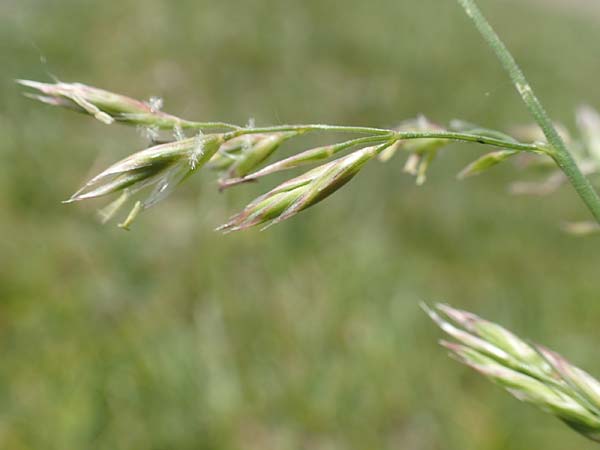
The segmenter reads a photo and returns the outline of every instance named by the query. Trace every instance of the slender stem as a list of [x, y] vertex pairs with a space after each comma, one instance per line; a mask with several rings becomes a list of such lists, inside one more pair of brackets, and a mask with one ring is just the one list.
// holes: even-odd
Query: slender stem
[[531, 87], [514, 58], [478, 8], [474, 0], [457, 0], [465, 11], [485, 40], [495, 53], [504, 68], [508, 73], [519, 94], [534, 118], [543, 131], [549, 144], [554, 148], [551, 154], [557, 164], [566, 175], [577, 192], [597, 221], [600, 223], [600, 199], [590, 182], [582, 173], [544, 108], [534, 93]]
[[528, 144], [517, 142], [504, 140], [496, 138], [474, 134], [446, 131], [423, 131], [411, 132], [395, 132], [396, 136], [401, 140], [429, 138], [440, 139], [446, 139], [455, 141], [476, 143], [521, 151], [540, 153], [548, 153], [547, 147], [534, 144]]
[[212, 129], [219, 128], [217, 129], [236, 130], [243, 128], [237, 125], [221, 122], [201, 122], [183, 121], [180, 126], [184, 129], [189, 129], [193, 130], [194, 129], [199, 130]]
[[292, 131], [304, 132], [323, 131], [330, 131], [354, 133], [367, 133], [377, 136], [386, 136], [395, 137], [401, 140], [424, 139], [429, 139], [433, 138], [476, 143], [521, 151], [540, 153], [549, 153], [547, 147], [534, 144], [527, 144], [474, 134], [448, 131], [398, 131], [375, 128], [338, 126], [317, 124], [318, 125], [308, 124], [304, 125], [286, 125], [270, 127], [252, 128], [244, 128], [229, 132], [224, 135], [225, 141], [244, 135]]
[[341, 126], [321, 124], [305, 124], [303, 125], [285, 125], [268, 127], [252, 128], [244, 128], [233, 131], [224, 136], [226, 140], [248, 134], [267, 133], [293, 131], [303, 132], [318, 131], [340, 132], [347, 133], [377, 135], [383, 135], [390, 134], [392, 130], [378, 128], [349, 126]]

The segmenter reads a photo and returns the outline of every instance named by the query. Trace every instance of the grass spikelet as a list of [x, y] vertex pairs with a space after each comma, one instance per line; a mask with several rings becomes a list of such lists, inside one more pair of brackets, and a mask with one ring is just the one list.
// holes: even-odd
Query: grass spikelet
[[531, 404], [555, 416], [587, 438], [600, 442], [600, 382], [587, 373], [571, 364], [558, 354], [540, 346], [529, 343], [502, 327], [468, 312], [437, 304], [436, 311], [424, 306], [425, 310], [442, 330], [459, 342], [442, 341], [442, 345], [450, 351], [452, 357], [474, 369], [505, 389], [518, 399]]
[[267, 224], [269, 226], [278, 223], [291, 217], [326, 198], [350, 181], [362, 168], [371, 159], [390, 143], [382, 147], [369, 147], [358, 150], [348, 155], [315, 168], [297, 177], [285, 182], [253, 201], [241, 212], [232, 217], [231, 220], [217, 229], [226, 232], [243, 230], [254, 226]]
[[113, 193], [121, 192], [121, 196], [100, 211], [100, 217], [103, 222], [110, 220], [132, 195], [143, 189], [154, 186], [154, 188], [144, 201], [136, 202], [134, 208], [125, 222], [127, 228], [143, 209], [149, 208], [165, 197], [193, 172], [201, 167], [214, 155], [223, 141], [222, 135], [212, 135], [201, 136], [154, 146], [136, 153], [114, 164], [90, 180], [65, 202], [68, 203], [105, 196]]

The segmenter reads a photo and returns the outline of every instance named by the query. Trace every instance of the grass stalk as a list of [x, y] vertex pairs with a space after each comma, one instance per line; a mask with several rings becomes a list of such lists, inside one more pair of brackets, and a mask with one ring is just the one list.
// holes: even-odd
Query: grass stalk
[[581, 171], [543, 106], [535, 94], [531, 86], [513, 56], [481, 12], [474, 0], [457, 0], [468, 16], [473, 22], [484, 39], [494, 52], [501, 64], [508, 74], [520, 96], [535, 120], [542, 130], [548, 142], [552, 147], [551, 155], [557, 164], [566, 175], [574, 188], [588, 208], [598, 223], [600, 223], [600, 198], [589, 180]]

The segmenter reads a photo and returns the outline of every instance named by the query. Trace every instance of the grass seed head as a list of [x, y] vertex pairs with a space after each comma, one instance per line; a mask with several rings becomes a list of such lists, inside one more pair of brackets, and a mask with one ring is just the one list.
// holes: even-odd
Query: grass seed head
[[472, 162], [467, 166], [458, 174], [458, 178], [462, 179], [480, 174], [513, 156], [519, 153], [517, 150], [499, 150], [497, 151], [488, 153], [484, 155]]
[[268, 226], [280, 222], [317, 203], [329, 196], [347, 183], [360, 171], [363, 166], [377, 154], [377, 147], [366, 147], [348, 155], [315, 168], [297, 177], [285, 182], [251, 202], [242, 212], [232, 217], [231, 220], [217, 229], [227, 232], [242, 230], [258, 225], [268, 224]]
[[[574, 429], [591, 440], [600, 441], [600, 382], [582, 370], [572, 365], [559, 355], [544, 348], [530, 344], [504, 328], [468, 312], [455, 309], [445, 305], [436, 305], [437, 312], [425, 306], [425, 310], [444, 332], [456, 339], [459, 343], [442, 341], [442, 345], [447, 348], [455, 359], [471, 367], [504, 388], [518, 399], [532, 404], [541, 409], [554, 415]], [[438, 312], [445, 315], [449, 320], [442, 318]]]
[[481, 318], [474, 314], [453, 308], [447, 305], [438, 305], [438, 309], [454, 321], [465, 329], [517, 359], [527, 364], [531, 364], [537, 366], [542, 366], [546, 365], [545, 361], [533, 347], [511, 332], [503, 327], [494, 323]]
[[573, 365], [563, 357], [557, 353], [542, 346], [536, 346], [539, 352], [553, 369], [571, 386], [578, 390], [589, 402], [590, 406], [600, 415], [600, 382], [594, 378], [589, 374], [581, 369]]
[[131, 196], [145, 188], [153, 188], [144, 201], [136, 203], [129, 220], [126, 221], [127, 227], [142, 210], [152, 206], [164, 198], [192, 173], [204, 165], [215, 153], [223, 141], [222, 135], [216, 134], [209, 134], [172, 142], [151, 147], [133, 154], [114, 164], [90, 180], [66, 202], [73, 202], [100, 197], [120, 192], [121, 196], [99, 212], [103, 222], [106, 222], [122, 207]]
[[228, 178], [235, 178], [244, 177], [272, 155], [285, 141], [299, 134], [298, 132], [286, 132], [282, 133], [274, 133], [265, 135], [258, 139], [250, 139], [244, 136], [241, 138], [247, 138], [242, 142], [244, 143], [238, 156], [231, 165], [227, 173]]
[[172, 129], [177, 126], [181, 127], [186, 125], [186, 121], [160, 111], [163, 102], [153, 97], [148, 103], [115, 93], [78, 83], [44, 83], [27, 80], [16, 80], [19, 84], [37, 91], [39, 93], [26, 93], [25, 95], [41, 102], [74, 110], [87, 114], [106, 124], [110, 124], [116, 121], [142, 126], [156, 127], [162, 129]]
[[254, 145], [265, 137], [267, 135], [259, 134], [251, 134], [233, 138], [222, 144], [217, 153], [215, 153], [206, 166], [208, 169], [221, 173], [226, 174], [227, 170], [241, 157], [243, 151], [250, 146]]

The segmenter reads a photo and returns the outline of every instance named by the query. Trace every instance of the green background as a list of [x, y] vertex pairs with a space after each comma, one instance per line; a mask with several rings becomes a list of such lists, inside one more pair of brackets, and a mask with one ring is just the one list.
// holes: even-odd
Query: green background
[[[194, 119], [266, 124], [305, 122], [390, 126], [421, 113], [443, 123], [457, 117], [501, 129], [530, 119], [508, 80], [454, 0], [343, 0], [166, 1], [2, 0], [0, 10], [0, 449], [368, 449], [463, 450], [595, 448], [553, 418], [519, 402], [448, 358], [436, 342], [442, 335], [417, 306], [419, 301], [444, 301], [480, 314], [561, 352], [592, 373], [599, 374], [598, 238], [578, 239], [560, 233], [560, 220], [588, 218], [586, 210], [569, 187], [548, 198], [514, 198], [506, 193], [509, 181], [529, 177], [506, 165], [478, 178], [458, 183], [454, 175], [482, 149], [454, 144], [433, 164], [427, 184], [419, 188], [402, 171], [402, 159], [367, 166], [352, 183], [324, 203], [266, 232], [253, 231], [223, 236], [212, 230], [279, 178], [218, 194], [213, 173], [201, 172], [166, 201], [142, 216], [130, 233], [96, 222], [93, 204], [61, 205], [84, 180], [112, 162], [145, 145], [135, 129], [105, 125], [86, 117], [24, 100], [12, 79], [80, 81], [140, 98], [164, 96], [167, 111]], [[481, 0], [481, 6], [515, 54], [554, 118], [571, 126], [574, 108], [583, 101], [600, 107], [599, 11], [592, 0], [576, 3]], [[292, 142], [281, 153], [301, 150]]]

